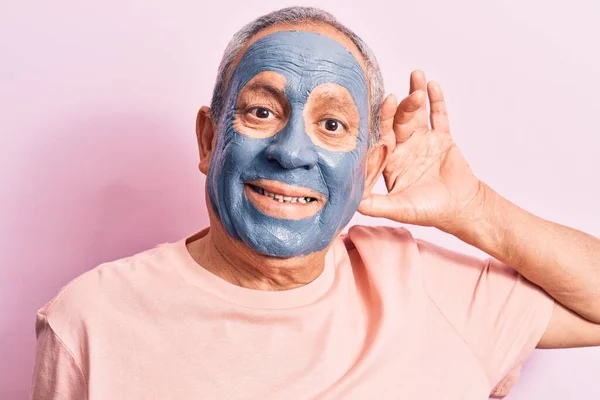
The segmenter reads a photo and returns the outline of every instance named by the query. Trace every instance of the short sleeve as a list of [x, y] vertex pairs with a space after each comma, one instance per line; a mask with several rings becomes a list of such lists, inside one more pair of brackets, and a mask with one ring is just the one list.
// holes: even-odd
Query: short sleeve
[[49, 325], [45, 316], [38, 313], [36, 321], [36, 333], [37, 337], [36, 356], [30, 398], [34, 400], [76, 400], [87, 399], [87, 391], [84, 376], [80, 367], [70, 352]]
[[465, 341], [480, 361], [497, 396], [505, 395], [516, 380], [520, 366], [530, 355], [543, 335], [550, 320], [554, 306], [554, 299], [542, 289], [526, 279], [512, 268], [493, 258], [482, 259], [444, 249], [422, 240], [417, 240], [425, 289], [439, 310]]

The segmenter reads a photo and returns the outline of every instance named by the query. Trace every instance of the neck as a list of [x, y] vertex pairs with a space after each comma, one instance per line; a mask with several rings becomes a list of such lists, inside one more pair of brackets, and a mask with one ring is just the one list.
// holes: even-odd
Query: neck
[[308, 284], [318, 277], [324, 270], [326, 249], [308, 255], [284, 259], [257, 254], [253, 252], [244, 244], [231, 238], [222, 228], [219, 224], [211, 223], [211, 227], [203, 237], [187, 244], [188, 250], [192, 256], [200, 266], [223, 279], [231, 283], [242, 287], [261, 290], [288, 290]]

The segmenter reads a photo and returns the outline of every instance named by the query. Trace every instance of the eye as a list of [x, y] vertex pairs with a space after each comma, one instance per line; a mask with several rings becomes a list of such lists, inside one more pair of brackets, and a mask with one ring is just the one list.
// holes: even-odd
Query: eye
[[329, 118], [322, 121], [320, 121], [319, 125], [324, 129], [329, 132], [334, 133], [341, 133], [345, 128], [344, 124], [338, 120]]
[[273, 116], [273, 112], [270, 110], [266, 108], [262, 107], [253, 107], [246, 112], [250, 113], [253, 117], [260, 119], [268, 119]]

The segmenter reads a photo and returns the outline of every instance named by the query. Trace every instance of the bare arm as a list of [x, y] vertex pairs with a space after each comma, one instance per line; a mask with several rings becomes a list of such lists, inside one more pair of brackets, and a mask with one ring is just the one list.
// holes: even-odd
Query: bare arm
[[477, 216], [468, 223], [463, 223], [449, 229], [450, 233], [471, 244], [512, 267], [527, 279], [541, 287], [558, 302], [547, 331], [538, 347], [570, 347], [600, 345], [600, 240], [588, 234], [538, 217], [520, 208], [498, 194], [486, 185], [482, 184], [481, 195], [473, 207], [482, 211], [468, 213]]

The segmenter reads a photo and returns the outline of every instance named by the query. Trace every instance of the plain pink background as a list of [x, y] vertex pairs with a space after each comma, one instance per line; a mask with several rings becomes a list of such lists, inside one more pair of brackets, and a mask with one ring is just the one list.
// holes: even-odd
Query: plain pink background
[[[119, 258], [195, 231], [206, 225], [202, 175], [198, 172], [194, 128], [196, 109], [209, 101], [220, 57], [230, 36], [250, 19], [289, 3], [270, 1], [195, 1], [181, 2], [118, 0], [95, 2], [65, 0], [58, 2], [3, 2], [0, 8], [0, 108], [1, 112], [0, 201], [0, 399], [25, 399], [28, 394], [35, 347], [34, 313], [68, 281], [103, 261]], [[598, 55], [600, 4], [595, 0], [551, 3], [543, 0], [470, 2], [422, 1], [369, 2], [323, 1], [318, 4], [332, 12], [369, 42], [381, 62], [388, 90], [404, 97], [410, 71], [419, 67], [445, 88], [454, 137], [478, 176], [510, 200], [539, 215], [600, 236], [599, 200], [600, 144], [600, 59]], [[510, 399], [600, 399], [600, 348], [535, 352]], [[479, 252], [433, 229], [410, 227], [414, 234], [463, 252]], [[357, 217], [354, 223], [385, 224], [390, 222]]]

